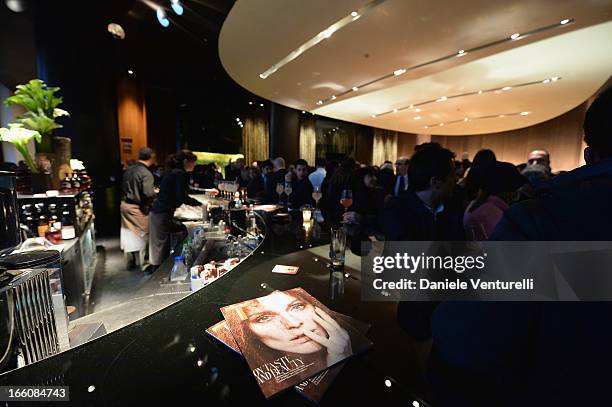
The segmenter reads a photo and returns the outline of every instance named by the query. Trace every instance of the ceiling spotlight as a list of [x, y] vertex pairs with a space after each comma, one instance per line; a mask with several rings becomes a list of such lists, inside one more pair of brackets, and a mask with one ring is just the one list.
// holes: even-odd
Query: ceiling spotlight
[[332, 100], [336, 100], [334, 99], [338, 98], [334, 95], [332, 95], [331, 98]]
[[406, 69], [402, 68], [400, 69], [398, 69], [393, 72], [394, 75], [397, 76], [404, 74], [406, 71]]
[[509, 37], [513, 40], [515, 40], [519, 38], [520, 37], [520, 33], [515, 33], [513, 34]]
[[444, 126], [444, 123], [440, 123], [439, 125], [440, 127]]
[[458, 58], [459, 57], [466, 55], [468, 53], [464, 50], [459, 50], [457, 54]]
[[557, 81], [561, 78], [557, 76], [553, 77], [550, 79], [553, 81]]
[[427, 129], [430, 127], [427, 125], [425, 125], [424, 128]]
[[415, 120], [420, 120], [421, 118], [421, 116], [416, 116], [412, 118]]
[[436, 100], [436, 102], [440, 102], [445, 101], [448, 99], [446, 98], [448, 97], [444, 96]]
[[353, 87], [352, 88], [353, 91], [358, 91], [358, 87], [355, 86]]
[[466, 117], [464, 118], [464, 122], [466, 122], [470, 120], [468, 119], [470, 118]]
[[530, 114], [530, 112], [526, 111], [522, 112], [520, 112], [520, 114], [521, 116], [525, 116]]
[[411, 104], [411, 106], [410, 104], [408, 108], [410, 109], [414, 108], [414, 105]]
[[397, 113], [398, 111], [397, 107], [396, 109], [395, 107], [392, 111], [393, 113]]
[[371, 116], [372, 118], [376, 118], [378, 116], [376, 114], [372, 114]]
[[503, 91], [507, 91], [512, 89], [512, 87], [510, 86], [506, 86], [501, 89]]
[[300, 112], [303, 114], [305, 114], [305, 111], [303, 110]]
[[505, 116], [505, 114], [501, 114], [497, 116], [500, 118], [504, 118]]
[[359, 15], [360, 14], [356, 11], [353, 11], [349, 14], [353, 17], [355, 17]]
[[110, 23], [107, 27], [107, 31], [116, 39], [125, 39], [125, 32], [123, 28], [118, 24], [114, 23]]
[[550, 79], [546, 79], [541, 82], [545, 84], [552, 82], [551, 81]]
[[129, 70], [127, 71], [129, 75], [133, 75], [134, 73], [135, 72], [131, 69], [127, 69]]
[[570, 22], [570, 19], [564, 19], [560, 21], [560, 23], [561, 25], [565, 25]]
[[162, 8], [158, 8], [156, 11], [156, 15], [159, 22], [162, 26], [166, 28], [167, 27], [170, 25], [170, 22], [167, 17], [165, 12]]
[[481, 94], [484, 92], [481, 90], [480, 90], [476, 93]]
[[238, 118], [235, 119], [237, 120], [235, 121], [240, 122], [240, 119]]
[[422, 109], [418, 108], [416, 108], [415, 111], [416, 112], [418, 113], [422, 111]]
[[315, 103], [318, 105], [322, 105], [323, 103], [323, 101], [321, 100], [319, 100]]
[[264, 107], [264, 104], [262, 103], [260, 103], [260, 107]]
[[248, 103], [249, 105], [253, 105], [253, 102], [249, 101]]
[[171, 0], [171, 7], [176, 14], [180, 16], [181, 15], [183, 14], [184, 10], [181, 4], [180, 4], [179, 0]]

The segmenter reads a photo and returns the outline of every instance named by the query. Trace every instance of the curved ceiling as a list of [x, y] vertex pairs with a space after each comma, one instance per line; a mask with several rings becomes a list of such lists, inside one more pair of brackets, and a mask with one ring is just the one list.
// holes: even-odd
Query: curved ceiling
[[219, 37], [219, 55], [224, 68], [237, 83], [259, 96], [290, 107], [334, 118], [397, 131], [445, 135], [485, 134], [521, 128], [554, 118], [584, 102], [606, 82], [612, 73], [612, 0], [495, 0], [447, 1], [405, 0], [238, 0], [225, 21]]

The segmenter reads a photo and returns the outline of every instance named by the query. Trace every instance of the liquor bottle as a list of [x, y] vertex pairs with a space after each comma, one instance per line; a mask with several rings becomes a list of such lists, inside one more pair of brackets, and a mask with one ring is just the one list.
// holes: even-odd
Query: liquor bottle
[[79, 177], [77, 173], [75, 171], [72, 176], [71, 181], [72, 188], [75, 194], [81, 191], [81, 185]]
[[68, 173], [65, 173], [65, 178], [61, 181], [60, 186], [59, 192], [62, 193], [66, 194], [70, 194], [73, 192], [71, 179]]
[[38, 235], [40, 237], [45, 237], [45, 233], [48, 228], [48, 224], [47, 217], [44, 215], [40, 215], [39, 218], [37, 229]]
[[45, 232], [44, 237], [54, 245], [61, 244], [63, 240], [62, 241], [61, 225], [59, 222], [49, 221], [47, 230]]
[[64, 211], [62, 214], [62, 225], [61, 230], [62, 238], [66, 240], [68, 239], [72, 239], [76, 237], [75, 228], [68, 211]]

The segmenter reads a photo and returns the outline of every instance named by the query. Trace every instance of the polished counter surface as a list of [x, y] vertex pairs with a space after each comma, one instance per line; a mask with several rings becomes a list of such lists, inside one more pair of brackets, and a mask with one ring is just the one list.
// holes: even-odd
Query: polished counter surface
[[[362, 302], [358, 270], [346, 268], [345, 291], [340, 295], [330, 292], [330, 275], [327, 259], [306, 249], [328, 242], [328, 236], [318, 228], [306, 232], [299, 226], [270, 222], [266, 237], [257, 250], [222, 278], [179, 301], [139, 321], [71, 350], [0, 376], [0, 386], [17, 385], [62, 385], [70, 387], [70, 402], [57, 405], [130, 405], [134, 403], [155, 402], [200, 402], [210, 405], [308, 405], [312, 403], [292, 390], [266, 401], [244, 359], [206, 334], [205, 330], [222, 319], [221, 307], [279, 290], [302, 287], [331, 309], [354, 317], [373, 325], [367, 335], [375, 343], [372, 349], [349, 360], [321, 401], [321, 405], [352, 403], [380, 405], [411, 405], [414, 400], [423, 401], [414, 394], [424, 395], [425, 387], [419, 374], [418, 363], [412, 342], [397, 324], [394, 302]], [[300, 266], [298, 275], [275, 274], [270, 271], [277, 264]], [[168, 264], [155, 273], [169, 273]]]

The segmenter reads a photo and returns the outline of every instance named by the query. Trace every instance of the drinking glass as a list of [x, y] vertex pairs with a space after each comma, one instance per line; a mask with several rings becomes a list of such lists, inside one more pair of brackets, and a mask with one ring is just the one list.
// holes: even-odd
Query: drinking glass
[[352, 206], [353, 202], [352, 191], [347, 189], [342, 191], [341, 195], [340, 204], [344, 207], [345, 211], [346, 212], [350, 206]]
[[316, 205], [315, 204], [315, 209], [318, 209], [318, 203], [319, 201], [322, 197], [322, 193], [319, 185], [313, 187], [312, 197], [315, 201]]
[[286, 182], [285, 184], [284, 191], [287, 196], [287, 205], [289, 205], [289, 202], [290, 196], [292, 192], [292, 186], [290, 182]]
[[275, 190], [279, 197], [279, 204], [281, 200], [281, 196], [284, 191], [284, 184], [279, 182], [276, 186], [276, 190]]
[[331, 231], [330, 254], [330, 258], [332, 263], [332, 267], [337, 268], [343, 268], [345, 261], [346, 237], [346, 233], [345, 228], [341, 227], [339, 228], [332, 228]]

